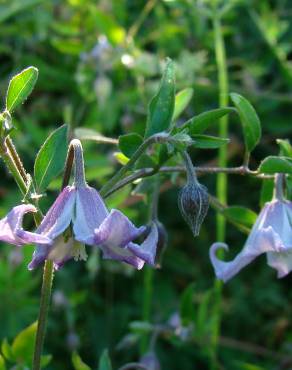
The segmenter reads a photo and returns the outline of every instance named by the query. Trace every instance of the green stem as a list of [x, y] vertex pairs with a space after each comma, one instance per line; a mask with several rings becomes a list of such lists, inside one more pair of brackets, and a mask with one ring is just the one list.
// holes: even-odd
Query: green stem
[[158, 143], [163, 143], [167, 141], [169, 137], [169, 135], [165, 133], [161, 133], [149, 137], [141, 144], [133, 155], [127, 163], [127, 164], [122, 167], [102, 188], [100, 191], [101, 196], [105, 196], [107, 193], [111, 191], [111, 190], [117, 182], [119, 182], [128, 171], [131, 170], [134, 165], [139, 158], [146, 150], [149, 146], [157, 142]]
[[[154, 270], [152, 267], [146, 266], [144, 270], [143, 295], [142, 321], [146, 322], [150, 322], [151, 316], [151, 309], [153, 292], [153, 288]], [[149, 216], [150, 220], [157, 219], [158, 215], [158, 205], [160, 182], [158, 176], [154, 180], [154, 187], [153, 191], [150, 195], [149, 210]], [[140, 350], [141, 356], [148, 350], [149, 344], [149, 335], [147, 334], [142, 335]]]
[[41, 358], [44, 341], [48, 314], [53, 278], [53, 273], [54, 269], [53, 265], [53, 261], [49, 260], [46, 260], [44, 268], [43, 279], [41, 293], [40, 307], [39, 310], [38, 323], [34, 350], [33, 365], [32, 370], [41, 370]]
[[[154, 271], [152, 267], [146, 266], [144, 270], [143, 294], [143, 305], [142, 318], [144, 322], [148, 322], [150, 321], [151, 311], [151, 307], [153, 288], [153, 283]], [[142, 336], [140, 350], [141, 355], [143, 355], [147, 350], [147, 349], [149, 338], [148, 334], [145, 334]]]
[[[224, 107], [228, 105], [228, 94], [229, 90], [228, 83], [228, 76], [225, 47], [220, 16], [219, 16], [215, 5], [213, 12], [213, 21], [214, 37], [216, 60], [218, 73], [219, 93], [219, 106]], [[218, 341], [220, 333], [221, 307], [221, 301], [222, 281], [216, 280], [214, 287], [215, 302], [214, 307], [215, 324], [212, 332], [211, 345], [211, 369], [217, 369], [217, 353]], [[225, 204], [227, 203], [227, 175], [224, 173], [219, 173], [217, 177], [217, 184], [216, 189], [217, 197], [220, 203]], [[222, 242], [225, 240], [226, 226], [226, 221], [222, 214], [217, 213], [216, 228], [217, 240]], [[219, 137], [228, 137], [228, 117], [226, 116], [221, 118], [219, 124]], [[218, 161], [219, 167], [226, 167], [227, 163], [227, 146], [222, 146], [219, 150], [219, 159]]]

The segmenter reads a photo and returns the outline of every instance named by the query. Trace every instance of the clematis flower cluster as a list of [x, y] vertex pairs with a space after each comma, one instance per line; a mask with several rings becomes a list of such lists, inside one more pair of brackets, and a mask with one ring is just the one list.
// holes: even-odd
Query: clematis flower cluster
[[155, 262], [156, 247], [158, 240], [158, 231], [155, 225], [151, 227], [150, 232], [140, 246], [133, 241], [145, 232], [145, 226], [137, 227], [120, 211], [114, 209], [109, 211], [99, 193], [93, 188], [88, 186], [85, 180], [83, 154], [82, 147], [79, 140], [73, 139], [70, 145], [74, 149], [75, 172], [73, 185], [65, 187], [53, 204], [34, 233], [23, 230], [22, 225], [22, 220], [25, 213], [37, 211], [33, 205], [21, 205], [13, 208], [5, 218], [0, 221], [0, 240], [19, 246], [32, 243], [37, 244], [32, 259], [29, 265], [29, 269], [33, 269], [48, 259], [53, 261], [56, 269], [60, 268], [70, 258], [86, 260], [85, 244], [98, 247], [102, 250], [103, 258], [121, 261], [129, 264], [140, 270], [146, 262], [153, 266]]
[[219, 259], [216, 255], [217, 250], [222, 248], [228, 251], [228, 246], [223, 243], [214, 243], [210, 249], [210, 258], [216, 274], [217, 278], [226, 282], [236, 275], [239, 271], [253, 261], [259, 255], [266, 253], [268, 265], [277, 270], [278, 278], [286, 276], [292, 269], [292, 202], [284, 199], [282, 190], [283, 184], [283, 176], [278, 174], [276, 182], [276, 190], [274, 199], [270, 202], [266, 203], [259, 215], [242, 250], [232, 261], [226, 262]]

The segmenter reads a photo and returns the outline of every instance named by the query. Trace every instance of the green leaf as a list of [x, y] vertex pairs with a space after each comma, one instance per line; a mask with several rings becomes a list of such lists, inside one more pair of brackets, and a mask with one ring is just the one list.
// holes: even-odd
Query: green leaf
[[168, 59], [166, 66], [157, 95], [155, 95], [150, 103], [146, 127], [145, 136], [146, 138], [160, 132], [164, 131], [168, 129], [171, 123], [173, 115], [174, 110], [175, 98], [175, 90], [174, 69], [174, 65], [172, 61]]
[[38, 77], [38, 69], [34, 67], [29, 67], [24, 70], [18, 74], [13, 77], [10, 81], [7, 92], [6, 97], [6, 109], [11, 112], [29, 96], [33, 89]]
[[193, 300], [194, 295], [195, 285], [196, 284], [192, 283], [183, 291], [180, 301], [180, 315], [182, 322], [182, 326], [187, 326], [191, 321], [192, 323], [195, 319], [195, 308]]
[[135, 165], [135, 169], [150, 168], [154, 168], [156, 167], [156, 163], [153, 158], [146, 154], [142, 154], [136, 162]]
[[50, 183], [62, 170], [64, 166], [66, 158], [67, 152], [67, 132], [68, 128], [67, 125], [63, 125], [54, 131], [46, 140], [38, 153], [35, 161], [34, 170], [34, 174], [37, 187], [40, 192], [44, 191]]
[[172, 120], [175, 121], [180, 115], [182, 113], [189, 103], [193, 95], [193, 89], [191, 88], [187, 88], [183, 90], [176, 94], [175, 99], [175, 105]]
[[6, 359], [12, 362], [13, 360], [14, 362], [14, 358], [13, 354], [12, 349], [6, 338], [2, 341], [1, 349], [2, 353]]
[[181, 128], [181, 129], [188, 128], [191, 135], [196, 134], [200, 134], [204, 132], [210, 125], [215, 124], [216, 121], [231, 112], [234, 112], [234, 109], [229, 107], [225, 107], [227, 108], [220, 108], [204, 112], [196, 116], [184, 123], [184, 124]]
[[248, 152], [251, 152], [255, 147], [259, 141], [261, 136], [261, 126], [259, 118], [255, 110], [248, 100], [240, 95], [235, 93], [230, 94], [232, 100], [238, 111], [239, 116], [242, 124], [246, 148]]
[[42, 367], [46, 367], [51, 361], [52, 359], [52, 355], [45, 355], [41, 356], [41, 365]]
[[0, 370], [6, 370], [5, 360], [4, 360], [3, 356], [0, 355]]
[[35, 337], [37, 328], [37, 322], [35, 322], [19, 333], [14, 340], [12, 346], [12, 350], [13, 356], [18, 363], [24, 364], [30, 367], [33, 357]]
[[292, 174], [292, 159], [287, 157], [267, 156], [261, 163], [258, 169], [260, 173], [272, 174], [279, 173], [285, 173]]
[[83, 362], [83, 361], [80, 357], [77, 352], [73, 352], [72, 357], [72, 363], [75, 370], [91, 370], [91, 368]]
[[111, 138], [105, 136], [94, 130], [86, 128], [76, 128], [74, 131], [74, 136], [80, 140], [86, 140], [95, 141], [99, 143], [113, 144], [117, 144], [119, 142], [115, 139]]
[[193, 142], [193, 146], [197, 148], [206, 149], [215, 149], [220, 147], [229, 143], [230, 140], [227, 138], [221, 138], [212, 136], [204, 135], [192, 135]]
[[292, 158], [292, 147], [289, 141], [290, 140], [277, 139], [276, 141], [277, 143], [280, 147], [280, 155]]
[[247, 208], [239, 206], [232, 206], [225, 208], [222, 212], [223, 215], [231, 221], [237, 224], [239, 224], [248, 227], [252, 227], [256, 220], [257, 216], [257, 214], [251, 210]]
[[104, 350], [101, 356], [99, 361], [99, 365], [98, 370], [112, 370], [112, 367], [108, 352], [107, 348], [106, 350]]
[[129, 158], [133, 155], [138, 148], [143, 142], [143, 138], [138, 134], [134, 133], [133, 133], [128, 134], [119, 136], [119, 148], [124, 155]]

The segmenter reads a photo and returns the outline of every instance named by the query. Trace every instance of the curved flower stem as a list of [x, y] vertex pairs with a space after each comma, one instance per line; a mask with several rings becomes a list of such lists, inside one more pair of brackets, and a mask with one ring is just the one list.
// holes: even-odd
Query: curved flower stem
[[44, 341], [48, 314], [50, 300], [52, 287], [54, 267], [53, 266], [53, 261], [46, 259], [44, 268], [43, 279], [41, 292], [41, 296], [39, 312], [37, 330], [35, 342], [32, 370], [41, 370], [41, 358]]
[[122, 167], [101, 189], [100, 192], [101, 196], [105, 196], [116, 184], [118, 182], [119, 182], [128, 171], [131, 170], [135, 163], [146, 150], [149, 146], [155, 143], [164, 143], [168, 141], [169, 135], [166, 133], [160, 133], [149, 137], [141, 144], [127, 163], [127, 164]]

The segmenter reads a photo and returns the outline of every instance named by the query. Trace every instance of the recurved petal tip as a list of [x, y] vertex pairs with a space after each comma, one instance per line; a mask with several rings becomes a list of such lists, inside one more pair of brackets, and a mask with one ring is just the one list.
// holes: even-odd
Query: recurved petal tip
[[24, 204], [15, 207], [8, 213], [6, 217], [0, 220], [0, 240], [12, 244], [19, 246], [23, 245], [37, 242], [41, 244], [50, 242], [50, 240], [36, 233], [33, 233], [23, 230], [22, 226], [23, 218], [26, 213], [33, 212], [37, 211], [33, 205], [29, 204]]
[[156, 252], [158, 240], [158, 230], [157, 226], [154, 222], [151, 227], [151, 230], [149, 234], [142, 244], [140, 245], [133, 243], [129, 243], [127, 247], [130, 251], [150, 265], [155, 267], [155, 262]]

